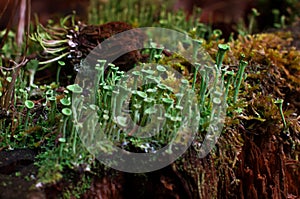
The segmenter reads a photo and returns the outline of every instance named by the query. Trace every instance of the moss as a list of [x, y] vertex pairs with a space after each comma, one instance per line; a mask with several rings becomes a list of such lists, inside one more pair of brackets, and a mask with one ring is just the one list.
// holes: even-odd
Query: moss
[[[195, 146], [195, 151], [191, 150], [183, 159], [183, 163], [177, 163], [177, 167], [181, 169], [184, 174], [188, 176], [189, 182], [185, 182], [195, 191], [199, 191], [197, 197], [202, 194], [227, 197], [236, 196], [237, 189], [243, 195], [252, 194], [253, 197], [260, 195], [264, 197], [274, 196], [271, 189], [262, 184], [272, 183], [282, 187], [287, 194], [287, 184], [293, 184], [299, 181], [291, 177], [283, 157], [288, 156], [298, 161], [300, 145], [299, 123], [297, 123], [296, 116], [300, 109], [298, 100], [300, 95], [300, 59], [300, 51], [293, 46], [293, 38], [291, 32], [274, 32], [243, 36], [239, 36], [236, 40], [229, 42], [230, 49], [224, 58], [224, 63], [232, 70], [237, 71], [241, 56], [249, 63], [246, 69], [246, 80], [242, 85], [239, 100], [235, 106], [228, 106], [225, 127], [222, 135], [219, 139], [216, 147], [205, 160], [197, 160], [197, 150]], [[219, 43], [223, 44], [225, 40], [208, 40], [203, 43], [204, 47], [215, 60]], [[285, 129], [279, 110], [275, 103], [275, 99], [283, 99], [284, 115], [289, 129]], [[280, 176], [288, 176], [283, 181], [269, 177], [270, 172], [276, 173]], [[215, 190], [213, 185], [211, 188], [208, 184], [217, 184], [219, 190]], [[296, 193], [293, 187], [289, 186], [291, 192]], [[214, 166], [209, 163], [214, 161]], [[277, 153], [281, 150], [285, 151]]]

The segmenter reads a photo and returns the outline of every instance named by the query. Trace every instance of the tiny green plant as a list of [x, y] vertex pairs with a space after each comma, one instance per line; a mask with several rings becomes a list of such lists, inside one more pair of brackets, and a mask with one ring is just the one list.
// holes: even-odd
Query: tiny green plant
[[56, 82], [59, 86], [60, 80], [59, 82], [60, 75], [61, 67], [65, 66], [65, 62], [60, 60], [58, 62], [58, 67], [56, 77]]
[[242, 81], [244, 74], [245, 69], [248, 64], [248, 62], [243, 60], [240, 60], [238, 74], [237, 72], [236, 78], [234, 82], [234, 83], [236, 86], [234, 91], [233, 102], [236, 103], [238, 98], [238, 95]]
[[221, 66], [225, 55], [226, 51], [228, 51], [230, 48], [228, 44], [219, 44], [218, 47], [218, 51], [216, 57], [216, 63], [218, 70], [221, 70]]
[[274, 9], [273, 8], [272, 13], [274, 16], [274, 22], [273, 26], [276, 28], [285, 28], [286, 26], [286, 16], [280, 14], [280, 10], [276, 9]]
[[24, 127], [25, 130], [29, 129], [28, 128], [28, 123], [30, 116], [30, 110], [34, 108], [34, 102], [30, 100], [26, 100], [25, 102], [25, 106], [27, 109], [25, 120]]
[[288, 128], [284, 115], [283, 110], [283, 100], [281, 99], [279, 99], [275, 101], [275, 103], [278, 107], [280, 112], [281, 118], [284, 126], [284, 130], [285, 132]]
[[67, 124], [69, 120], [71, 115], [72, 115], [72, 110], [69, 108], [63, 108], [62, 110], [63, 118], [61, 122], [63, 123], [61, 130], [62, 132], [62, 136], [63, 137], [59, 138], [59, 142], [61, 143], [60, 148], [60, 155], [62, 158], [63, 154], [64, 145], [67, 141]]
[[252, 12], [249, 18], [250, 18], [249, 20], [248, 33], [251, 34], [253, 33], [254, 26], [256, 21], [256, 18], [261, 14], [256, 10], [258, 9], [252, 8]]

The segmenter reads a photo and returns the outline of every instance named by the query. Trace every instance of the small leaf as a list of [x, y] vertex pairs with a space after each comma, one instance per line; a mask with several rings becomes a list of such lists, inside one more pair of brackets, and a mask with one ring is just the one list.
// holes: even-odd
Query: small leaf
[[34, 106], [34, 102], [31, 101], [31, 100], [27, 100], [25, 101], [25, 105], [28, 109], [32, 109]]
[[66, 142], [66, 139], [61, 137], [61, 138], [58, 139], [59, 142], [64, 143]]
[[170, 98], [163, 98], [162, 101], [167, 104], [173, 104], [174, 102], [174, 100]]
[[213, 99], [213, 103], [217, 105], [221, 104], [221, 102], [222, 102], [220, 98], [214, 97]]
[[65, 62], [60, 60], [59, 62], [58, 60], [58, 64], [61, 66], [64, 66], [65, 64]]
[[159, 64], [156, 68], [157, 70], [161, 72], [165, 72], [166, 70], [166, 68], [164, 66], [160, 65]]
[[220, 50], [226, 51], [230, 49], [230, 46], [227, 44], [219, 44], [218, 47]]
[[64, 104], [62, 105], [67, 106], [71, 105], [71, 102], [69, 98], [63, 98], [61, 99], [60, 100], [61, 104]]
[[117, 122], [120, 126], [125, 127], [127, 126], [127, 118], [122, 116], [118, 116], [117, 118]]
[[63, 114], [67, 116], [70, 116], [72, 114], [72, 110], [69, 108], [63, 108], [62, 111]]
[[10, 84], [12, 80], [12, 77], [7, 77], [6, 79]]
[[283, 99], [278, 99], [273, 103], [278, 104], [282, 104], [283, 103]]
[[147, 98], [147, 94], [145, 92], [141, 91], [137, 91], [137, 95], [141, 97], [142, 98]]
[[77, 84], [72, 84], [74, 85], [69, 85], [68, 84], [67, 89], [74, 93], [80, 94], [81, 92], [82, 94], [83, 89]]
[[26, 64], [26, 69], [29, 70], [36, 71], [39, 64], [39, 61], [35, 59], [31, 60]]
[[156, 113], [157, 111], [155, 107], [151, 107], [147, 109], [146, 108], [145, 113], [150, 115]]

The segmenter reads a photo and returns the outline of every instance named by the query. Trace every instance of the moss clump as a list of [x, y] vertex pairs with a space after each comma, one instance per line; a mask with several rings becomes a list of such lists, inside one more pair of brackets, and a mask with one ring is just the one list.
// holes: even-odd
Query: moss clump
[[[293, 178], [293, 172], [299, 177], [299, 168], [295, 163], [299, 161], [300, 141], [299, 125], [300, 67], [300, 51], [293, 46], [293, 38], [291, 32], [275, 32], [244, 36], [240, 36], [235, 40], [229, 42], [230, 48], [224, 58], [225, 65], [230, 70], [237, 71], [241, 57], [249, 63], [245, 70], [245, 81], [241, 86], [239, 98], [236, 104], [228, 107], [225, 128], [214, 151], [204, 160], [197, 159], [197, 142], [193, 143], [194, 149], [189, 150], [183, 158], [182, 163], [177, 163], [175, 167], [185, 176], [185, 181], [192, 193], [197, 193], [194, 197], [213, 196], [217, 198], [224, 196], [228, 198], [235, 196], [240, 192], [241, 196], [269, 198], [278, 194], [285, 197], [287, 193], [297, 195], [297, 189], [292, 184], [299, 184], [299, 179]], [[223, 40], [207, 40], [202, 44], [212, 57], [216, 59], [218, 45], [226, 42]], [[286, 121], [287, 127], [281, 117], [279, 108], [276, 104], [276, 99], [283, 99], [283, 114]], [[294, 172], [289, 165], [290, 161], [294, 162]], [[281, 191], [277, 190], [271, 186], [279, 187]], [[275, 177], [271, 174], [277, 173]]]

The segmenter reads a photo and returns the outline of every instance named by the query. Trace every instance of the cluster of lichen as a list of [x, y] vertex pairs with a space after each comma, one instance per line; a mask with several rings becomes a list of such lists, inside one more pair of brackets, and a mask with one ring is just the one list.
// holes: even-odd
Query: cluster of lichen
[[[194, 67], [179, 53], [185, 53], [184, 47], [191, 44], [179, 41], [180, 51], [167, 56], [157, 55], [150, 59], [156, 67], [152, 68], [147, 65], [131, 74], [134, 80], [127, 82], [125, 87], [119, 84], [122, 79], [126, 81], [126, 74], [113, 64], [109, 65], [108, 71], [102, 70], [106, 61], [100, 60], [95, 67], [99, 78], [92, 83], [97, 88], [88, 91], [84, 90], [76, 84], [60, 87], [60, 71], [56, 72], [56, 82], [49, 85], [36, 85], [34, 80], [35, 72], [44, 68], [37, 65], [50, 64], [45, 67], [56, 65], [60, 68], [66, 65], [62, 58], [71, 54], [68, 45], [74, 45], [69, 37], [67, 30], [78, 31], [79, 27], [72, 22], [72, 28], [65, 26], [66, 19], [62, 19], [60, 26], [53, 35], [40, 27], [32, 37], [41, 47], [49, 60], [44, 62], [34, 60], [24, 63], [26, 69], [16, 78], [17, 86], [13, 93], [16, 99], [10, 101], [15, 111], [5, 109], [5, 114], [0, 121], [0, 125], [4, 130], [0, 133], [1, 147], [40, 147], [42, 152], [39, 156], [38, 166], [40, 167], [39, 180], [44, 183], [55, 183], [61, 180], [66, 169], [80, 170], [89, 173], [96, 169], [94, 156], [89, 154], [82, 146], [77, 134], [80, 128], [90, 128], [101, 125], [100, 130], [94, 137], [82, 137], [83, 142], [93, 139], [100, 140], [99, 145], [103, 153], [111, 153], [112, 147], [101, 139], [109, 137], [116, 145], [129, 151], [154, 152], [168, 143], [184, 117], [192, 118], [185, 109], [185, 104], [179, 104], [184, 90], [192, 89], [197, 95], [194, 100], [200, 104], [201, 118], [199, 124], [200, 129], [186, 156], [176, 162], [175, 168], [189, 176], [190, 182], [186, 182], [195, 193], [195, 197], [200, 196], [219, 196], [217, 185], [229, 192], [240, 186], [240, 180], [235, 174], [237, 167], [244, 160], [240, 158], [247, 134], [271, 136], [281, 131], [286, 142], [284, 147], [291, 148], [291, 158], [298, 161], [300, 144], [299, 139], [300, 128], [297, 101], [299, 95], [300, 51], [291, 46], [292, 38], [289, 32], [282, 32], [240, 36], [226, 45], [219, 30], [212, 31], [204, 25], [194, 21], [186, 21], [181, 12], [176, 16], [161, 12], [160, 19], [154, 24], [188, 31], [194, 39], [194, 53], [186, 52], [196, 60], [198, 55], [203, 55], [201, 46], [215, 59], [216, 63], [201, 66], [196, 62]], [[207, 158], [201, 160], [198, 156], [209, 118], [213, 117], [212, 104], [218, 104], [222, 99], [228, 102], [224, 129], [217, 145]], [[163, 115], [166, 120], [166, 125], [153, 128], [156, 132], [141, 132], [133, 128], [128, 135], [121, 129], [127, 126], [129, 118], [144, 128], [149, 121], [163, 119]], [[221, 87], [207, 89], [208, 79], [207, 70], [213, 70], [224, 84], [225, 96], [208, 96]], [[96, 103], [94, 105], [77, 107], [81, 104], [80, 98], [71, 100], [71, 87], [77, 88], [79, 97], [84, 92], [88, 92]], [[7, 91], [2, 87], [13, 80], [14, 70], [5, 72], [5, 77], [1, 77], [0, 92]], [[96, 111], [97, 115], [82, 126], [82, 121], [77, 121], [76, 115], [90, 116], [86, 111]], [[140, 23], [137, 18], [129, 18], [134, 26], [150, 23], [146, 15]], [[163, 65], [168, 66], [181, 74], [185, 80], [172, 76]], [[145, 133], [153, 134], [159, 132], [154, 138], [140, 139], [133, 136]], [[152, 104], [162, 104], [166, 112], [153, 108]], [[122, 99], [123, 93], [130, 93], [132, 99]], [[141, 88], [134, 87], [138, 83], [146, 83]], [[122, 109], [123, 104], [129, 105], [130, 110]], [[210, 33], [207, 40], [203, 38], [206, 33]], [[274, 133], [269, 133], [268, 128], [273, 129]], [[35, 112], [42, 113], [39, 117]]]

